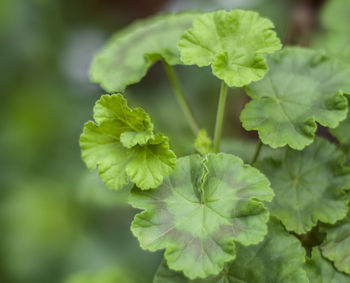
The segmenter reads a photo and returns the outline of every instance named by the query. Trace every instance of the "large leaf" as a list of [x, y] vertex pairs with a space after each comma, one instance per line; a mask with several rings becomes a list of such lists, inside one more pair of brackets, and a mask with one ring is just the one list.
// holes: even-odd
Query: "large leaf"
[[270, 209], [271, 214], [279, 218], [289, 231], [293, 231], [299, 234], [303, 234], [311, 230], [319, 221], [332, 224], [346, 216], [348, 199], [344, 189], [350, 188], [350, 169], [343, 167], [344, 157], [343, 152], [334, 145], [323, 139], [317, 138], [314, 143], [306, 148], [302, 151], [295, 151], [288, 148], [283, 159], [266, 159], [259, 161], [256, 165], [270, 180], [276, 196], [271, 204]]
[[242, 86], [254, 81], [260, 80], [264, 76], [268, 69], [267, 65], [262, 53], [271, 53], [281, 48], [281, 44], [276, 34], [272, 29], [274, 26], [270, 20], [260, 17], [257, 12], [238, 10], [233, 10], [229, 12], [224, 10], [220, 10], [199, 16], [194, 20], [192, 28], [185, 32], [180, 41], [179, 46], [182, 61], [188, 65], [206, 66], [211, 65], [214, 75], [223, 80], [230, 86]]
[[224, 270], [218, 276], [211, 276], [206, 279], [189, 280], [180, 272], [174, 271], [168, 268], [165, 260], [163, 260], [155, 276], [153, 283], [212, 283], [216, 282], [239, 283], [269, 283], [273, 282], [294, 283], [308, 283], [308, 279], [303, 268], [305, 260], [305, 251], [298, 240], [284, 231], [280, 224], [276, 220], [271, 219], [269, 225], [269, 232], [263, 241], [257, 245], [246, 247], [238, 244], [236, 247], [237, 256], [234, 261], [226, 264]]
[[139, 82], [146, 74], [148, 69], [159, 59], [164, 59], [169, 65], [181, 64], [179, 53], [177, 47], [180, 37], [186, 29], [190, 27], [196, 14], [192, 13], [180, 13], [178, 14], [172, 14], [156, 16], [150, 19], [142, 20], [132, 24], [126, 28], [119, 31], [111, 38], [107, 44], [95, 57], [92, 65], [91, 74], [92, 81], [100, 84], [107, 92], [116, 92], [123, 91], [128, 85]]
[[322, 245], [321, 248], [323, 256], [333, 261], [336, 268], [341, 271], [350, 274], [350, 213], [346, 218], [333, 226], [327, 226], [323, 227], [323, 230], [326, 231], [327, 236], [325, 241]]
[[164, 177], [169, 175], [175, 166], [176, 160], [176, 156], [169, 148], [168, 140], [163, 134], [152, 134], [153, 125], [148, 115], [140, 108], [131, 109], [127, 106], [126, 101], [120, 93], [113, 95], [104, 95], [96, 104], [94, 110], [94, 117], [97, 123], [90, 121], [85, 124], [83, 133], [80, 139], [80, 144], [82, 151], [82, 157], [88, 168], [92, 170], [99, 166], [99, 174], [104, 183], [109, 187], [118, 190], [128, 183], [129, 179], [142, 189], [148, 189], [158, 187], [162, 182]]
[[333, 59], [328, 58], [319, 52], [298, 48], [287, 48], [282, 51], [268, 57], [268, 63], [270, 70], [263, 80], [247, 87], [246, 91], [252, 99], [245, 107], [241, 114], [241, 119], [243, 127], [248, 130], [258, 130], [260, 138], [263, 142], [275, 148], [287, 145], [298, 150], [302, 149], [313, 141], [316, 128], [316, 121], [326, 127], [334, 128], [338, 126], [339, 122], [345, 119], [348, 111], [347, 101], [342, 92], [350, 93], [350, 68]]
[[310, 283], [350, 283], [350, 276], [336, 270], [330, 262], [322, 257], [321, 253], [317, 247], [315, 247], [312, 252], [312, 258], [308, 259], [305, 267]]
[[133, 233], [138, 238], [142, 248], [152, 251], [166, 248], [165, 257], [170, 268], [183, 271], [187, 277], [193, 279], [197, 277], [204, 278], [212, 274], [218, 274], [224, 267], [225, 262], [235, 259], [235, 241], [245, 245], [257, 244], [262, 241], [267, 232], [267, 224], [269, 214], [262, 202], [272, 200], [273, 193], [269, 186], [269, 182], [257, 169], [243, 164], [242, 160], [232, 155], [224, 154], [209, 154], [203, 158], [198, 155], [192, 155], [178, 159], [176, 169], [164, 182], [160, 187], [155, 190], [144, 192], [137, 189], [132, 190], [129, 200], [133, 207], [146, 210], [136, 216], [131, 227]]

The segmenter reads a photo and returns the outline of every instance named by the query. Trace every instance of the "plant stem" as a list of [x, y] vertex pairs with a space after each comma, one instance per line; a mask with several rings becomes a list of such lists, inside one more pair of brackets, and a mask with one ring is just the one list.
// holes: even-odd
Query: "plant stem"
[[214, 139], [214, 152], [218, 153], [220, 150], [220, 144], [222, 129], [224, 115], [225, 105], [227, 94], [227, 84], [223, 81], [222, 80], [221, 85], [220, 94], [217, 112], [215, 128]]
[[254, 156], [252, 160], [251, 164], [254, 164], [257, 160], [261, 151], [261, 150], [263, 143], [262, 144], [261, 140], [259, 140]]
[[194, 134], [197, 135], [199, 131], [199, 127], [195, 119], [185, 98], [178, 79], [176, 74], [173, 68], [168, 64], [164, 61], [163, 60], [163, 64], [168, 77], [170, 82], [173, 87], [177, 100], [181, 108], [184, 113], [187, 120]]

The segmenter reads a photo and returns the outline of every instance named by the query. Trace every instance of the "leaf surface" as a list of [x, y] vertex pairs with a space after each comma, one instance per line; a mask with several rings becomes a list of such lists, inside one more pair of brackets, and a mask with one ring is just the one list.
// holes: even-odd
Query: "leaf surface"
[[175, 166], [176, 160], [175, 154], [170, 150], [167, 137], [161, 134], [152, 134], [153, 125], [148, 115], [140, 108], [131, 109], [127, 106], [126, 101], [121, 94], [116, 94], [112, 95], [104, 95], [96, 104], [94, 110], [94, 117], [97, 123], [90, 121], [85, 124], [83, 133], [80, 139], [80, 144], [82, 151], [82, 157], [89, 169], [93, 170], [98, 166], [99, 170], [99, 174], [105, 185], [111, 188], [119, 190], [131, 180], [141, 189], [147, 189], [154, 188], [161, 184], [164, 177], [169, 175]]
[[95, 55], [91, 70], [91, 78], [93, 82], [100, 83], [103, 89], [109, 92], [118, 92], [123, 91], [129, 85], [139, 82], [146, 74], [149, 68], [159, 59], [163, 59], [170, 65], [181, 64], [179, 52], [177, 46], [180, 37], [186, 29], [190, 27], [196, 14], [194, 13], [179, 13], [175, 14], [160, 15], [144, 20], [138, 21], [119, 31], [112, 37], [101, 51]]
[[179, 46], [181, 54], [181, 59], [186, 65], [211, 66], [214, 75], [223, 80], [230, 86], [242, 86], [261, 79], [268, 70], [265, 59], [262, 55], [264, 53], [271, 53], [281, 48], [281, 44], [276, 34], [272, 29], [274, 26], [270, 20], [261, 17], [255, 12], [236, 9], [229, 12], [224, 10], [220, 10], [202, 15], [196, 17], [191, 28], [185, 32], [180, 41]]
[[348, 208], [348, 198], [344, 190], [350, 188], [350, 169], [347, 167], [343, 167], [344, 157], [343, 152], [334, 145], [323, 139], [317, 138], [314, 143], [306, 148], [302, 151], [295, 151], [291, 149], [287, 148], [283, 159], [265, 159], [256, 163], [256, 165], [269, 179], [276, 196], [270, 206], [270, 213], [278, 218], [285, 226], [287, 230], [302, 234], [306, 233], [320, 221], [333, 224], [346, 216]]
[[286, 48], [282, 51], [268, 57], [268, 63], [270, 70], [263, 80], [246, 87], [247, 94], [253, 99], [245, 107], [241, 114], [241, 119], [243, 127], [248, 130], [258, 130], [259, 136], [263, 143], [267, 144], [274, 148], [281, 147], [287, 145], [295, 149], [301, 150], [307, 145], [312, 143], [317, 126], [316, 121], [326, 127], [334, 128], [338, 126], [339, 122], [345, 119], [348, 111], [346, 99], [343, 92], [350, 93], [350, 68], [338, 61], [327, 57], [322, 53], [310, 50], [298, 48]]
[[187, 277], [193, 279], [198, 277], [204, 278], [212, 274], [218, 274], [224, 267], [225, 262], [235, 259], [235, 241], [244, 245], [256, 244], [262, 241], [267, 232], [267, 224], [269, 214], [263, 203], [272, 199], [273, 193], [269, 186], [269, 181], [256, 169], [248, 165], [244, 165], [242, 160], [232, 155], [224, 154], [208, 154], [204, 159], [197, 154], [178, 159], [176, 168], [172, 174], [164, 180], [163, 184], [155, 190], [144, 192], [137, 189], [132, 190], [129, 199], [131, 206], [145, 210], [136, 216], [131, 226], [132, 233], [138, 238], [142, 248], [152, 251], [165, 249], [165, 257], [170, 268], [183, 271]]
[[329, 30], [335, 32], [344, 33], [349, 34], [350, 19], [349, 14], [350, 16], [350, 0], [332, 0], [326, 2], [322, 10], [321, 17], [321, 21], [324, 27]]
[[325, 242], [322, 244], [321, 249], [323, 256], [334, 262], [335, 267], [340, 271], [350, 274], [350, 212], [346, 218], [332, 226], [324, 226], [322, 231], [325, 231], [327, 235]]
[[153, 283], [212, 283], [216, 282], [239, 283], [269, 283], [273, 282], [294, 283], [307, 283], [309, 282], [303, 267], [305, 260], [305, 251], [298, 240], [294, 237], [285, 232], [281, 225], [276, 220], [271, 219], [269, 225], [269, 232], [263, 241], [257, 245], [246, 247], [239, 245], [236, 246], [237, 257], [234, 261], [226, 264], [224, 270], [218, 276], [211, 276], [205, 279], [201, 279], [191, 280], [185, 277], [181, 272], [177, 272], [169, 269], [164, 259], [156, 272]]
[[315, 247], [312, 252], [312, 258], [307, 260], [305, 268], [308, 276], [310, 283], [346, 283], [350, 282], [350, 276], [336, 270], [330, 262], [324, 258], [322, 256], [319, 248]]

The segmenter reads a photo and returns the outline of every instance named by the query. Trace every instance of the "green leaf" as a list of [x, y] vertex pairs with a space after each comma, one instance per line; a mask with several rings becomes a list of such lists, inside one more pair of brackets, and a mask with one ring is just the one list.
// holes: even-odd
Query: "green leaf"
[[127, 106], [126, 101], [121, 94], [115, 94], [113, 95], [104, 95], [96, 104], [94, 111], [94, 117], [98, 124], [91, 121], [86, 123], [80, 139], [80, 144], [82, 151], [82, 157], [88, 168], [92, 170], [99, 166], [99, 174], [105, 185], [111, 188], [119, 190], [131, 180], [140, 188], [145, 190], [159, 186], [162, 182], [164, 177], [168, 176], [175, 167], [176, 157], [174, 153], [170, 150], [167, 137], [161, 134], [153, 134], [152, 130], [153, 126], [148, 115], [140, 108], [131, 109]]
[[281, 44], [276, 34], [272, 29], [274, 26], [270, 20], [260, 17], [258, 13], [250, 11], [236, 10], [228, 11], [220, 10], [199, 16], [194, 20], [192, 28], [186, 31], [180, 40], [179, 47], [181, 54], [181, 60], [187, 65], [192, 65], [205, 66], [212, 65], [212, 70], [214, 75], [223, 80], [230, 86], [241, 86], [249, 84], [250, 82], [262, 79], [268, 69], [262, 53], [271, 53], [281, 48]]
[[165, 249], [165, 257], [170, 268], [183, 271], [187, 277], [193, 279], [197, 277], [204, 278], [212, 274], [218, 274], [224, 267], [225, 262], [235, 259], [235, 241], [244, 245], [256, 244], [262, 241], [267, 232], [266, 222], [268, 221], [269, 214], [263, 203], [273, 198], [273, 193], [269, 186], [269, 181], [256, 169], [248, 165], [244, 165], [242, 160], [232, 155], [224, 154], [208, 154], [204, 159], [197, 154], [178, 159], [176, 169], [163, 183], [160, 187], [155, 190], [144, 192], [137, 189], [132, 190], [129, 200], [133, 207], [146, 210], [136, 216], [131, 227], [132, 232], [138, 238], [142, 248], [152, 251]]
[[350, 171], [349, 167], [343, 167], [344, 157], [343, 152], [334, 145], [323, 139], [317, 138], [314, 143], [306, 148], [302, 151], [295, 151], [291, 149], [287, 148], [283, 159], [267, 159], [257, 162], [256, 166], [267, 176], [270, 180], [276, 196], [270, 207], [270, 213], [280, 219], [285, 226], [287, 230], [295, 232], [299, 234], [303, 234], [309, 231], [320, 221], [333, 224], [337, 221], [345, 217], [348, 209], [348, 198], [344, 191], [350, 187]]
[[307, 283], [309, 282], [303, 267], [305, 260], [305, 251], [298, 240], [284, 231], [280, 224], [276, 220], [271, 219], [269, 225], [269, 232], [263, 241], [257, 245], [246, 247], [237, 244], [237, 256], [234, 261], [226, 264], [223, 272], [216, 276], [211, 276], [203, 280], [188, 280], [182, 273], [174, 271], [168, 268], [165, 260], [163, 260], [155, 276], [153, 283], [210, 283], [219, 282], [236, 283], [240, 282], [255, 283], [269, 283], [273, 282], [294, 283]]
[[340, 271], [350, 274], [350, 212], [346, 218], [341, 221], [333, 226], [328, 225], [324, 226], [322, 230], [326, 232], [327, 236], [325, 242], [322, 244], [321, 249], [323, 256], [334, 262], [335, 267]]
[[[348, 111], [348, 115], [345, 120], [342, 121], [336, 128], [332, 129], [330, 129], [330, 133], [335, 137], [336, 137], [341, 144], [346, 145], [350, 145], [350, 120], [349, 109]], [[348, 109], [350, 106], [350, 104], [349, 106]]]
[[319, 248], [315, 247], [312, 252], [312, 258], [307, 260], [305, 268], [309, 279], [310, 283], [350, 283], [350, 276], [340, 272], [336, 270], [330, 262], [323, 258], [319, 250]]
[[322, 10], [321, 17], [321, 21], [324, 27], [328, 30], [342, 33], [349, 34], [350, 19], [349, 14], [350, 16], [350, 0], [330, 0], [332, 1], [327, 1], [325, 5]]
[[162, 59], [170, 65], [181, 64], [179, 53], [177, 47], [180, 37], [186, 29], [190, 27], [196, 13], [180, 13], [178, 14], [159, 15], [145, 20], [138, 21], [119, 31], [110, 39], [106, 45], [94, 58], [91, 71], [91, 80], [96, 83], [100, 83], [102, 87], [109, 92], [118, 92], [123, 91], [129, 85], [139, 82], [146, 74], [149, 68], [158, 60]]
[[252, 99], [245, 107], [241, 114], [241, 119], [243, 127], [248, 130], [258, 130], [259, 136], [263, 143], [267, 144], [274, 148], [288, 145], [293, 148], [300, 150], [313, 141], [316, 128], [316, 121], [326, 127], [334, 128], [338, 126], [339, 122], [345, 119], [348, 111], [347, 101], [342, 92], [350, 93], [350, 68], [333, 59], [328, 58], [319, 52], [298, 48], [286, 48], [282, 51], [268, 57], [268, 63], [270, 70], [263, 80], [246, 87], [246, 91]]
[[213, 152], [213, 148], [212, 141], [210, 137], [208, 137], [206, 130], [202, 129], [203, 130], [200, 130], [195, 141], [194, 147], [195, 145], [195, 150], [202, 155], [205, 155], [211, 152]]

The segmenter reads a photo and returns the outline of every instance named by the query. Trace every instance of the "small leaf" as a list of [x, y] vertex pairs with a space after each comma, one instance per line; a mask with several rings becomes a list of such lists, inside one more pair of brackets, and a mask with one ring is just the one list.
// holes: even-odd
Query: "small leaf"
[[203, 280], [189, 280], [180, 272], [174, 271], [168, 268], [165, 260], [163, 260], [155, 276], [153, 283], [208, 283], [219, 282], [236, 283], [240, 282], [267, 283], [275, 282], [292, 283], [307, 283], [309, 282], [303, 267], [305, 260], [305, 251], [298, 240], [284, 231], [280, 224], [276, 220], [271, 219], [269, 225], [269, 232], [263, 241], [257, 245], [246, 247], [237, 244], [237, 258], [232, 262], [226, 264], [223, 272], [216, 276], [211, 276]]
[[218, 274], [224, 267], [225, 262], [235, 259], [235, 241], [245, 245], [257, 244], [262, 241], [267, 231], [266, 223], [270, 216], [263, 203], [272, 199], [273, 193], [269, 186], [269, 181], [256, 169], [248, 165], [244, 165], [241, 159], [227, 154], [208, 154], [204, 159], [196, 154], [178, 159], [176, 168], [172, 174], [164, 180], [163, 184], [155, 190], [144, 192], [134, 188], [130, 194], [129, 201], [133, 207], [146, 210], [136, 216], [131, 227], [132, 232], [138, 238], [142, 248], [152, 251], [166, 249], [165, 257], [170, 268], [183, 271], [187, 277], [193, 279], [197, 277], [204, 278], [212, 274]]
[[131, 109], [127, 106], [126, 101], [121, 94], [116, 94], [112, 95], [104, 95], [96, 104], [94, 111], [94, 117], [98, 124], [91, 121], [86, 123], [80, 139], [80, 144], [82, 151], [82, 157], [88, 168], [92, 170], [99, 166], [99, 174], [105, 185], [111, 188], [119, 190], [131, 180], [140, 188], [145, 190], [159, 186], [162, 182], [164, 177], [168, 176], [175, 167], [176, 157], [174, 153], [169, 149], [168, 139], [162, 134], [158, 134], [154, 135], [152, 131], [153, 125], [148, 115], [140, 108]]
[[285, 48], [284, 50], [268, 57], [268, 63], [270, 70], [263, 80], [246, 87], [246, 91], [252, 99], [245, 107], [241, 114], [241, 119], [243, 127], [248, 130], [258, 130], [259, 136], [263, 143], [267, 144], [274, 148], [288, 145], [293, 148], [300, 150], [313, 141], [316, 128], [316, 121], [326, 127], [334, 128], [338, 126], [339, 122], [345, 119], [348, 111], [347, 101], [342, 92], [350, 93], [350, 68], [335, 60], [326, 57], [319, 52], [298, 48]]
[[333, 224], [346, 216], [348, 199], [343, 189], [350, 189], [350, 168], [343, 167], [344, 157], [343, 152], [334, 145], [323, 139], [317, 138], [314, 143], [302, 151], [295, 151], [288, 148], [283, 159], [266, 159], [258, 162], [256, 165], [270, 180], [276, 196], [270, 206], [270, 213], [280, 219], [285, 226], [287, 230], [295, 232], [299, 234], [303, 234], [309, 231], [320, 221]]
[[335, 267], [340, 271], [350, 274], [350, 213], [348, 213], [347, 217], [338, 223], [333, 226], [328, 225], [324, 226], [322, 230], [326, 232], [327, 236], [325, 242], [322, 244], [321, 249], [323, 256], [334, 262]]
[[350, 283], [350, 276], [336, 270], [330, 262], [322, 257], [318, 247], [315, 247], [312, 252], [312, 258], [308, 259], [305, 267], [310, 283]]
[[196, 14], [194, 13], [181, 13], [177, 14], [160, 15], [144, 20], [138, 21], [119, 31], [111, 38], [107, 44], [95, 57], [92, 65], [91, 74], [92, 81], [101, 84], [102, 88], [109, 92], [118, 92], [123, 91], [129, 85], [139, 82], [146, 74], [148, 70], [154, 63], [160, 59], [164, 59], [169, 65], [181, 64], [179, 53], [177, 49], [177, 44], [182, 34], [191, 24]]
[[186, 31], [180, 40], [179, 47], [181, 54], [181, 60], [187, 65], [192, 65], [205, 66], [212, 65], [213, 74], [224, 81], [230, 86], [241, 86], [249, 84], [250, 82], [262, 79], [268, 69], [262, 53], [271, 53], [281, 48], [281, 44], [276, 34], [272, 29], [274, 26], [270, 20], [260, 17], [258, 13], [250, 11], [237, 10], [228, 11], [222, 10], [217, 11], [198, 16], [194, 21], [192, 28]]
[[202, 155], [205, 155], [211, 152], [213, 152], [213, 148], [212, 141], [208, 136], [206, 130], [202, 129], [203, 130], [200, 130], [194, 144], [195, 148], [196, 151]]

